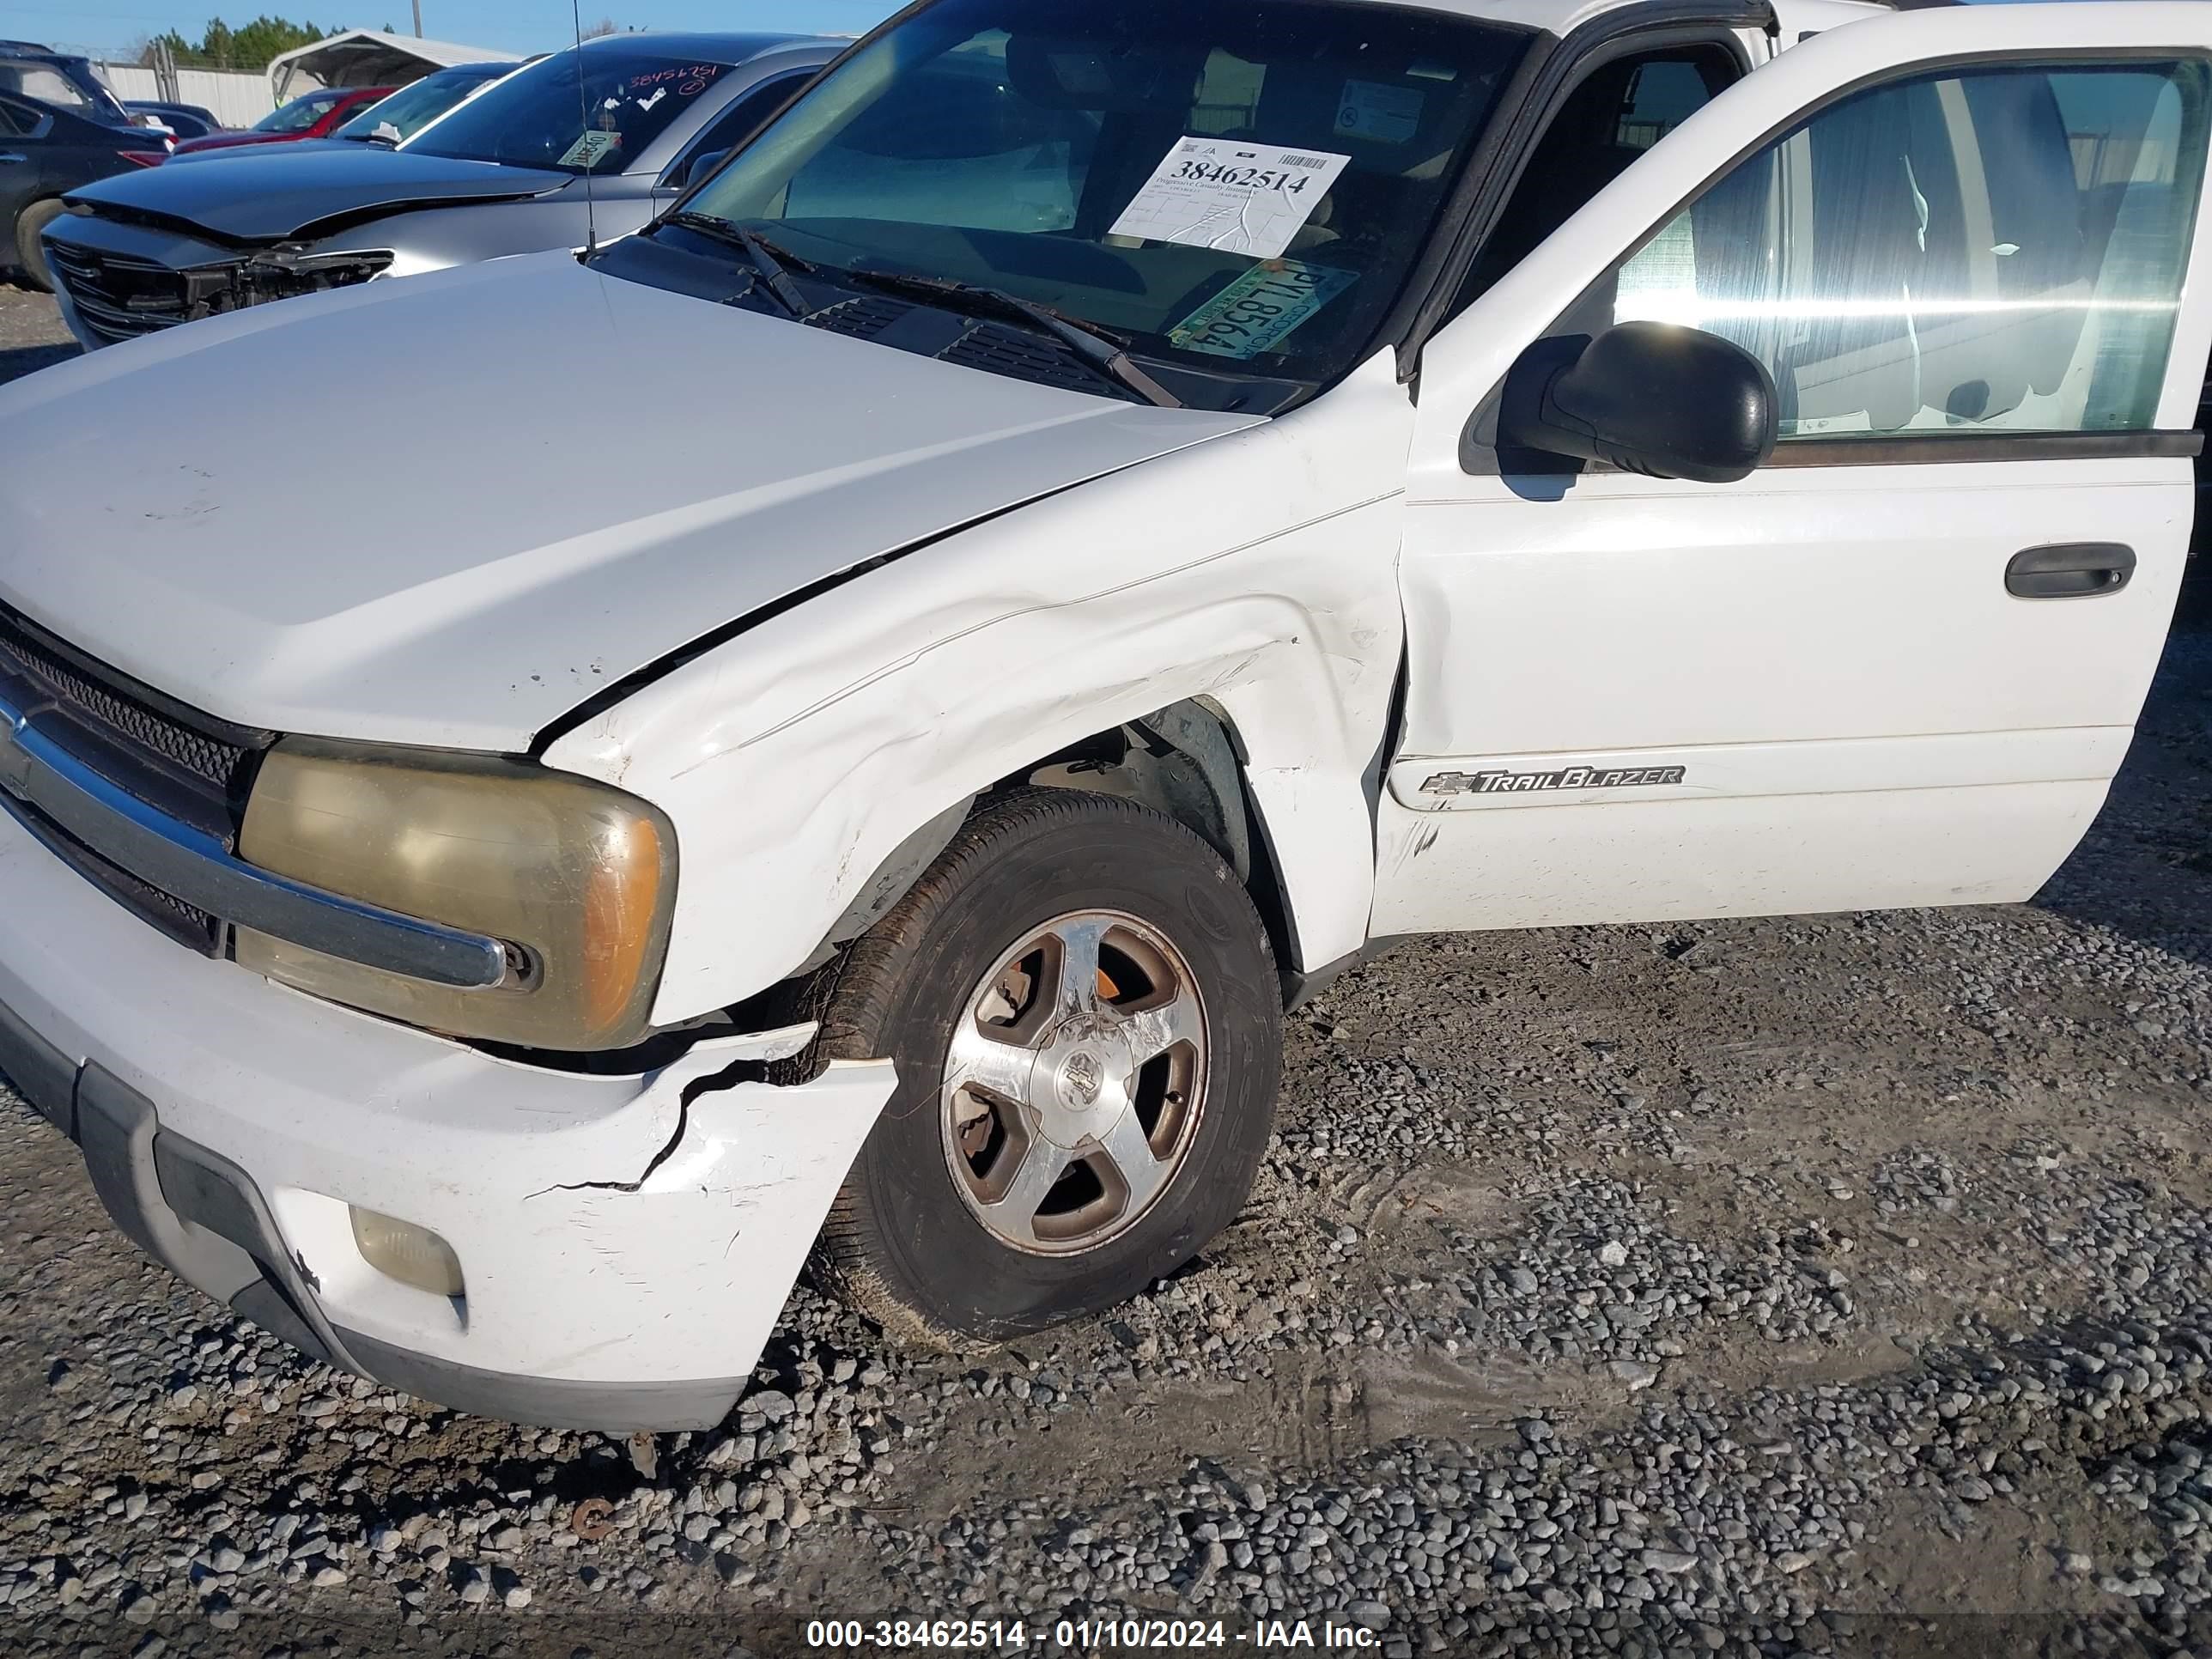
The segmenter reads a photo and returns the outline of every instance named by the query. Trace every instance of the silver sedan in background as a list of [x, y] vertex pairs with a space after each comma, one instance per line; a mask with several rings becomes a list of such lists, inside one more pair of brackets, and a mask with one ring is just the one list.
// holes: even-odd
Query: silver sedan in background
[[150, 168], [128, 189], [96, 185], [72, 191], [44, 240], [66, 322], [87, 349], [275, 300], [508, 255], [608, 240], [641, 228], [676, 198], [692, 174], [750, 136], [848, 43], [842, 39], [786, 35], [639, 33], [601, 38], [531, 64], [453, 109], [394, 149], [357, 143], [295, 155], [240, 156], [218, 166]]

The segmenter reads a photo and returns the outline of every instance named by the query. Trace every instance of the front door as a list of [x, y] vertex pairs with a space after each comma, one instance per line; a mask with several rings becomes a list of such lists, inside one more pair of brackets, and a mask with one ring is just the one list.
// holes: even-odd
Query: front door
[[[1431, 341], [1424, 355], [1401, 573], [1410, 653], [1405, 713], [1380, 807], [1376, 933], [2016, 900], [2033, 895], [2084, 834], [2126, 751], [2172, 614], [2190, 536], [2194, 413], [2212, 336], [2212, 264], [2198, 210], [2212, 108], [2212, 6], [2196, 3], [2008, 7], [2001, 33], [1981, 9], [1918, 11], [1851, 23], [1780, 54], [1668, 136]], [[1642, 318], [1686, 323], [1738, 342], [1772, 371], [1784, 434], [1771, 463], [1733, 486], [1656, 480], [1602, 469], [1553, 471], [1495, 443], [1496, 389], [1526, 348]]]
[[41, 130], [53, 125], [36, 113], [32, 106], [0, 95], [0, 267], [12, 264], [15, 260], [15, 221], [42, 187], [53, 187], [46, 178], [45, 154], [48, 145]]

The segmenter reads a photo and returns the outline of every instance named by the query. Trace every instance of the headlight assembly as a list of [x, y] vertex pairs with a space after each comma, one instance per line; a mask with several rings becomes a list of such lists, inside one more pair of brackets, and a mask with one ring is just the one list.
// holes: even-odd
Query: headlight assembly
[[438, 1031], [521, 1046], [574, 1051], [622, 1048], [645, 1037], [668, 936], [677, 871], [675, 833], [664, 815], [646, 802], [596, 782], [510, 760], [289, 738], [265, 756], [250, 796], [239, 844], [240, 857], [264, 870], [369, 905], [498, 939], [507, 946], [508, 973], [501, 985], [473, 990], [434, 984], [239, 927], [234, 949], [240, 964], [316, 995]]

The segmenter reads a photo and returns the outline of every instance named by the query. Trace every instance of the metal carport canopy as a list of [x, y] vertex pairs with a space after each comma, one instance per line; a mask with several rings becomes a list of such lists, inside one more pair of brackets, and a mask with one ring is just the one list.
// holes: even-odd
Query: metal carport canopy
[[318, 88], [404, 85], [435, 70], [462, 64], [505, 59], [519, 56], [509, 52], [366, 30], [349, 30], [276, 56], [268, 64], [267, 76], [276, 105]]

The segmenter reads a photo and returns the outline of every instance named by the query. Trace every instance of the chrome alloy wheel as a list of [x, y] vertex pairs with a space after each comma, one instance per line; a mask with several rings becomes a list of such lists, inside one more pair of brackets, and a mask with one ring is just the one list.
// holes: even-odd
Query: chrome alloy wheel
[[1097, 1248], [1126, 1232], [1166, 1189], [1194, 1139], [1205, 1102], [1207, 1052], [1205, 1006], [1184, 957], [1163, 933], [1134, 916], [1112, 911], [1082, 911], [1054, 919], [1005, 954], [969, 999], [951, 1035], [940, 1094], [942, 1139], [954, 1184], [971, 1212], [1000, 1243], [1030, 1254], [1071, 1255]]

